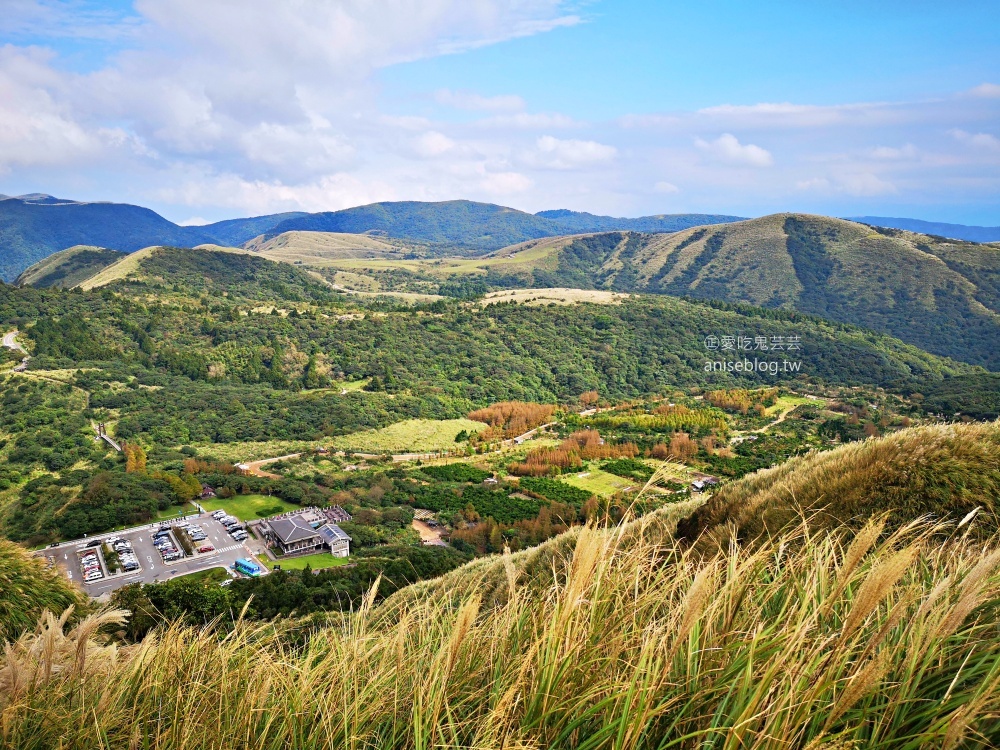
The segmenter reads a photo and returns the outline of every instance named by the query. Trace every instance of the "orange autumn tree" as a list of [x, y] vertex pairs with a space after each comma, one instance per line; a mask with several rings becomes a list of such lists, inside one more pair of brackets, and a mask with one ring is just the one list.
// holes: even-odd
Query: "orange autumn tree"
[[523, 462], [515, 463], [508, 467], [511, 473], [520, 476], [541, 476], [560, 473], [580, 467], [585, 460], [631, 457], [639, 455], [639, 447], [633, 443], [607, 444], [600, 436], [598, 430], [584, 429], [573, 433], [557, 447], [540, 447], [529, 452]]
[[517, 401], [509, 401], [495, 404], [470, 412], [468, 418], [475, 421], [483, 422], [489, 425], [489, 429], [481, 431], [475, 438], [478, 443], [500, 438], [513, 438], [550, 421], [556, 407], [552, 405]]

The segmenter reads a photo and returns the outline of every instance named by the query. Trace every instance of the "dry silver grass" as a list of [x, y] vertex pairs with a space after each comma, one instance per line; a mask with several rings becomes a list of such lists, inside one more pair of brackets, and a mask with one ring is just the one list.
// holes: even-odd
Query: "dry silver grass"
[[564, 748], [718, 748], [987, 746], [1000, 741], [1000, 646], [995, 617], [1000, 608], [1000, 543], [974, 546], [968, 539], [943, 543], [925, 523], [889, 536], [791, 532], [750, 549], [732, 546], [706, 558], [672, 545], [649, 518], [622, 529], [580, 529], [567, 549], [550, 556], [544, 589], [519, 574], [514, 555], [499, 561], [507, 597], [484, 608], [475, 589], [446, 597], [412, 597], [393, 605], [391, 618], [371, 603], [339, 627], [319, 628], [305, 645], [291, 649], [277, 626], [240, 623], [227, 635], [175, 626], [117, 654], [100, 638], [98, 621], [68, 633], [55, 617], [7, 652], [0, 670], [0, 745], [15, 747], [152, 747], [181, 750], [208, 748]]

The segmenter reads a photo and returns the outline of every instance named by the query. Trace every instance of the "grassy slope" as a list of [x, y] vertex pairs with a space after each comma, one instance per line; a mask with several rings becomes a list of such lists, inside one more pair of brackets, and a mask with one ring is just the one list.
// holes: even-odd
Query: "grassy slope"
[[275, 562], [261, 555], [261, 562], [269, 569], [273, 569], [277, 564], [283, 570], [303, 570], [307, 565], [314, 570], [319, 570], [351, 564], [351, 559], [335, 557], [328, 553], [317, 553], [319, 554], [306, 555], [295, 557], [280, 557]]
[[316, 266], [321, 266], [338, 259], [355, 258], [403, 257], [408, 251], [404, 248], [376, 238], [355, 234], [298, 231], [291, 231], [275, 236], [263, 235], [245, 244], [244, 248], [259, 254], [272, 260]]
[[[521, 581], [524, 556], [498, 560], [500, 597], [483, 587], [433, 590], [433, 596], [399, 597], [373, 611], [369, 606], [289, 647], [278, 627], [240, 625], [224, 639], [211, 631], [173, 627], [120, 654], [101, 648], [101, 638], [51, 627], [11, 648], [0, 666], [0, 676], [16, 671], [33, 688], [0, 687], [1, 741], [18, 748], [127, 746], [139, 730], [150, 745], [166, 749], [234, 746], [320, 748], [359, 745], [374, 748], [542, 747], [550, 748], [749, 747], [995, 747], [1000, 738], [1000, 640], [987, 616], [1000, 602], [999, 549], [960, 542], [943, 548], [919, 530], [880, 541], [877, 526], [851, 540], [845, 533], [803, 542], [802, 531], [752, 550], [735, 548], [701, 561], [672, 545], [665, 525], [655, 519], [608, 531], [576, 531], [559, 555], [537, 560], [540, 576]], [[37, 646], [51, 642], [51, 660], [64, 669], [48, 677]]]
[[681, 523], [680, 533], [692, 541], [704, 533], [709, 536], [700, 543], [714, 549], [732, 535], [745, 540], [766, 533], [775, 533], [804, 513], [813, 517], [816, 524], [860, 523], [874, 515], [887, 512], [897, 524], [928, 514], [956, 522], [973, 510], [980, 507], [988, 531], [996, 530], [1000, 503], [1000, 422], [988, 423], [941, 425], [908, 429], [884, 438], [849, 444], [834, 450], [800, 457], [721, 488], [695, 515]]
[[25, 630], [32, 629], [44, 610], [60, 613], [69, 606], [83, 604], [84, 598], [80, 591], [66, 580], [58, 569], [46, 569], [40, 559], [32, 557], [21, 547], [0, 538], [0, 640], [11, 640]]
[[853, 222], [814, 216], [783, 214], [738, 223], [683, 232], [647, 243], [635, 258], [639, 275], [635, 287], [644, 290], [799, 310], [889, 333], [934, 352], [997, 368], [1000, 364], [996, 350], [984, 344], [1000, 336], [1000, 250], [990, 247], [892, 230], [879, 231]]
[[120, 252], [92, 246], [75, 246], [49, 256], [33, 265], [18, 276], [15, 282], [18, 286], [51, 287], [68, 289], [78, 285], [124, 257]]

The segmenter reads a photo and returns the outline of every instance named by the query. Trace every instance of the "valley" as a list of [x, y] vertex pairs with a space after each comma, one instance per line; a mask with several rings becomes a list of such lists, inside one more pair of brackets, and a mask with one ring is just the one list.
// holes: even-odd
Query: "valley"
[[[1000, 377], [983, 342], [994, 335], [996, 249], [823, 218], [787, 214], [656, 234], [620, 231], [536, 237], [485, 252], [387, 236], [301, 229], [250, 238], [246, 246], [144, 247], [127, 254], [72, 246], [23, 272], [16, 286], [0, 284], [0, 323], [5, 333], [0, 386], [0, 556], [39, 593], [13, 607], [0, 592], [0, 620], [29, 644], [25, 628], [47, 603], [78, 606], [80, 626], [108, 617], [115, 635], [90, 636], [92, 649], [143, 643], [160, 660], [174, 639], [198, 639], [204, 654], [247, 659], [259, 666], [291, 643], [309, 650], [362, 626], [376, 654], [407, 622], [454, 639], [453, 618], [470, 617], [469, 632], [517, 640], [512, 652], [551, 646], [544, 624], [596, 607], [606, 628], [614, 599], [648, 619], [647, 598], [667, 596], [673, 613], [691, 605], [695, 580], [726, 602], [722, 571], [738, 567], [759, 598], [775, 580], [757, 568], [768, 555], [787, 555], [788, 592], [819, 579], [867, 575], [917, 548], [934, 570], [905, 573], [908, 595], [891, 588], [892, 607], [919, 624], [948, 576], [971, 576], [963, 554], [995, 533]], [[856, 599], [860, 578], [843, 591], [816, 590], [831, 627], [841, 627]], [[700, 645], [740, 652], [723, 613], [699, 598], [702, 616], [723, 619]], [[849, 665], [893, 622], [879, 612], [844, 649]], [[460, 649], [455, 663], [475, 681], [504, 669], [493, 658], [477, 661]], [[141, 553], [140, 571], [111, 568], [119, 535]], [[866, 533], [877, 547], [847, 575], [847, 557]], [[371, 716], [350, 724], [350, 734], [393, 713], [384, 703], [371, 700]], [[999, 585], [993, 565], [976, 595], [985, 608]], [[182, 554], [154, 544], [153, 533], [188, 542]], [[414, 679], [428, 668], [396, 664], [393, 680]], [[84, 559], [90, 544], [102, 547], [100, 578]], [[754, 615], [772, 634], [782, 629], [765, 606]], [[956, 680], [958, 651], [933, 672]], [[537, 637], [510, 628], [504, 612], [516, 613]], [[691, 640], [666, 637], [656, 640], [681, 655]], [[931, 541], [944, 534], [959, 556], [937, 552]], [[206, 534], [204, 547], [192, 546], [184, 523]], [[987, 666], [996, 656], [996, 641], [979, 641]], [[962, 645], [977, 639], [976, 624], [961, 624]], [[95, 682], [105, 701], [129, 701]], [[638, 636], [618, 622], [618, 644]], [[559, 608], [586, 593], [584, 610]], [[592, 589], [598, 569], [613, 589]], [[414, 648], [439, 649], [431, 634]], [[656, 672], [678, 675], [669, 659]], [[894, 288], [891, 303], [875, 289]], [[920, 679], [912, 690], [934, 692]]]

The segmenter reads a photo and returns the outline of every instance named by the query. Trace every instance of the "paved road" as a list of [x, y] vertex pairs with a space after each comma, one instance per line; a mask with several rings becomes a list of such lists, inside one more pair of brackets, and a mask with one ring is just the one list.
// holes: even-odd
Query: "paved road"
[[4, 335], [2, 341], [3, 346], [9, 349], [19, 351], [26, 355], [28, 354], [21, 344], [16, 341], [16, 337], [19, 331], [15, 330]]
[[216, 551], [183, 558], [175, 563], [164, 563], [152, 542], [152, 534], [160, 527], [159, 523], [137, 527], [121, 532], [110, 532], [94, 538], [103, 540], [114, 536], [130, 540], [141, 567], [140, 571], [102, 579], [88, 584], [82, 584], [78, 558], [90, 540], [79, 540], [65, 543], [39, 551], [37, 555], [50, 558], [71, 580], [80, 585], [90, 596], [98, 598], [126, 585], [137, 582], [146, 583], [162, 582], [186, 574], [217, 567], [229, 568], [238, 558], [252, 558], [251, 548], [246, 545], [253, 543], [251, 538], [242, 543], [235, 542], [223, 526], [208, 514], [186, 519], [202, 526], [208, 536], [207, 541], [215, 547]]
[[24, 356], [20, 364], [14, 368], [14, 372], [24, 372], [27, 368], [30, 357], [22, 345], [17, 342], [16, 337], [19, 331], [15, 330], [4, 335], [2, 339], [2, 345], [7, 348], [12, 350], [21, 352]]

